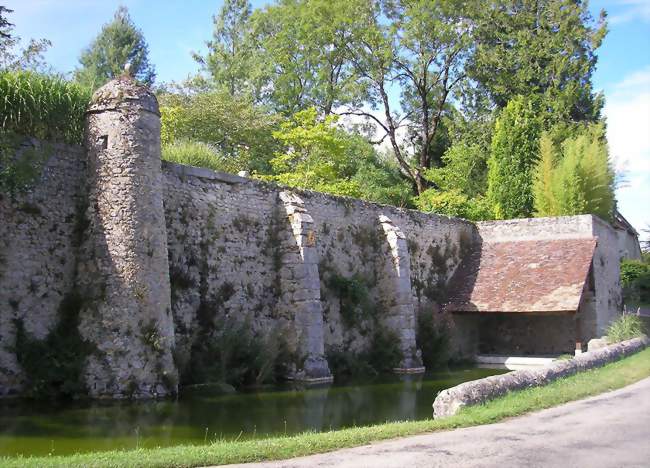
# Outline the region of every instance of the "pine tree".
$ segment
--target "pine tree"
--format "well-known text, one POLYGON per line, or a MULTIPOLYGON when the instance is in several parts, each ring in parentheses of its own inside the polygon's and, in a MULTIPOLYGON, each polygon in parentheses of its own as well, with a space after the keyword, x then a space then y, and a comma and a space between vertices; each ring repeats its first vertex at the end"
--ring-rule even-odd
POLYGON ((98 36, 82 54, 79 60, 81 67, 75 71, 75 79, 83 84, 96 88, 100 87, 108 81, 124 73, 125 66, 129 64, 130 72, 136 79, 151 86, 155 78, 155 70, 148 58, 148 46, 141 31, 134 25, 126 7, 120 6, 116 12, 112 21, 104 26, 98 36))

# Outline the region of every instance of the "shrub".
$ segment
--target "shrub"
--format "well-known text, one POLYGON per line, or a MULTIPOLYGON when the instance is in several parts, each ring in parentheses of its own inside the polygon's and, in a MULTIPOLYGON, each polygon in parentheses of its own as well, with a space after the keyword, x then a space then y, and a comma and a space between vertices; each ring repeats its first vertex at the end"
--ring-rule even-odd
POLYGON ((246 168, 247 163, 236 157, 226 157, 211 145, 202 142, 189 140, 180 140, 162 146, 162 159, 168 161, 179 164, 205 168, 224 172, 235 173, 246 168))
POLYGON ((607 335, 609 343, 615 343, 642 336, 645 332, 643 324, 639 316, 631 314, 623 314, 611 323, 607 331, 607 335))
POLYGON ((365 319, 371 316, 371 308, 368 290, 365 280, 361 276, 357 275, 347 278, 332 271, 325 281, 328 288, 339 298, 340 314, 345 325, 350 328, 358 325, 365 319))
POLYGON ((496 219, 507 219, 521 217, 529 217, 533 212, 532 174, 538 161, 539 141, 541 122, 538 100, 519 96, 512 99, 501 112, 496 122, 492 139, 490 156, 488 160, 488 184, 487 197, 493 209, 493 214, 496 219))
POLYGON ((650 304, 650 263, 642 260, 623 260, 620 267, 621 283, 626 302, 650 304))
POLYGON ((434 313, 429 312, 418 314, 418 325, 416 335, 416 339, 417 347, 421 350, 423 363, 428 370, 446 366, 449 361, 449 349, 450 335, 449 324, 447 320, 435 320, 434 313))
POLYGON ((38 177, 47 158, 49 152, 47 147, 38 147, 25 145, 21 147, 22 137, 10 132, 0 132, 0 192, 8 193, 13 197, 18 193, 28 189, 38 177))
POLYGON ((203 333, 192 346, 189 368, 182 375, 182 384, 193 384, 222 382, 237 387, 262 384, 277 381, 285 372, 284 366, 290 359, 281 331, 277 329, 264 334, 254 335, 248 321, 239 321, 235 319, 222 318, 214 323, 209 334, 203 333))
POLYGON ((428 189, 418 196, 414 198, 414 203, 419 210, 448 216, 457 217, 473 220, 485 220, 491 218, 490 206, 485 198, 478 196, 474 198, 469 198, 459 190, 455 189, 447 191, 442 191, 434 189, 428 189))
POLYGON ((399 346, 399 338, 395 332, 380 326, 376 328, 371 338, 370 345, 367 353, 369 365, 379 373, 386 373, 399 366, 403 356, 399 346))
POLYGON ((245 166, 237 169, 265 173, 269 170, 268 161, 278 145, 272 135, 273 130, 277 127, 278 116, 271 114, 265 108, 254 105, 248 98, 232 96, 226 92, 211 92, 164 93, 159 95, 161 118, 161 139, 164 146, 182 140, 200 141, 210 145, 231 160, 245 162, 245 166))
POLYGON ((353 353, 342 347, 332 347, 326 351, 326 355, 329 367, 334 377, 338 381, 345 381, 357 376, 372 376, 377 375, 377 371, 372 367, 366 359, 364 353, 353 353))
POLYGON ((380 326, 375 329, 366 349, 356 353, 351 352, 345 347, 335 347, 328 349, 326 353, 329 366, 337 381, 346 380, 354 377, 367 376, 375 376, 383 373, 387 373, 399 366, 403 356, 399 346, 399 340, 394 332, 380 326))

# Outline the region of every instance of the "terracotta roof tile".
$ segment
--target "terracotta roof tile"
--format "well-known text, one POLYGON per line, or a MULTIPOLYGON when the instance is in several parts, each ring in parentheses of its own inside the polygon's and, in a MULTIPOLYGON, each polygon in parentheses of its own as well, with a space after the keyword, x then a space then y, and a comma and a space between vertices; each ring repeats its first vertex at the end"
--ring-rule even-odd
POLYGON ((588 239, 535 240, 484 243, 468 256, 454 276, 451 283, 448 301, 443 308, 451 312, 517 312, 521 313, 542 312, 564 312, 577 311, 579 306, 585 281, 587 280, 596 244, 596 238, 588 239))

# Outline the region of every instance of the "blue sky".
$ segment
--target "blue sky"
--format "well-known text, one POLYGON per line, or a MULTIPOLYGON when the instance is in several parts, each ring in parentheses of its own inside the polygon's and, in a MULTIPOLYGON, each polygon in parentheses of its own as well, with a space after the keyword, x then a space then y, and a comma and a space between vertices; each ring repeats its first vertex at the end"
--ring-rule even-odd
MULTIPOLYGON (((204 41, 210 38, 212 30, 212 17, 221 6, 222 1, 180 0, 147 1, 143 0, 3 0, 2 4, 15 11, 9 18, 16 25, 15 32, 24 39, 44 37, 50 39, 54 45, 45 56, 57 71, 70 72, 76 67, 80 51, 91 42, 103 24, 108 21, 119 4, 127 5, 136 24, 142 29, 150 48, 150 59, 155 64, 159 81, 181 80, 198 69, 191 57, 191 51, 205 51, 204 41)), ((594 77, 595 88, 604 92, 606 99, 605 115, 607 119, 610 149, 617 171, 623 175, 624 182, 617 191, 620 210, 639 231, 650 226, 650 0, 592 0, 589 5, 595 17, 602 8, 608 12, 610 31, 598 53, 598 67, 594 77)), ((254 8, 263 5, 268 1, 253 1, 254 8)))

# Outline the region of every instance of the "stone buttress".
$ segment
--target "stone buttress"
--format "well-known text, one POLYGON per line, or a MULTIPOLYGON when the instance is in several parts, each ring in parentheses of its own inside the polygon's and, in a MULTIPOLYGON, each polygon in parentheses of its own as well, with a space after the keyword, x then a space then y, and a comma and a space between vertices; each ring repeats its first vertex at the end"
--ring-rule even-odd
POLYGON ((293 321, 293 335, 295 339, 294 345, 298 363, 293 379, 311 382, 330 381, 332 377, 324 353, 323 313, 320 297, 320 283, 315 232, 311 216, 306 212, 303 201, 294 194, 284 191, 279 196, 289 222, 291 234, 282 244, 282 270, 280 286, 282 294, 281 305, 289 311, 289 315, 293 321))
POLYGON ((98 397, 152 397, 172 394, 177 391, 177 372, 172 357, 174 345, 174 327, 171 312, 167 238, 163 206, 160 136, 160 115, 156 97, 146 88, 139 85, 130 77, 122 77, 110 82, 94 93, 86 118, 86 144, 88 155, 88 221, 80 265, 78 284, 90 299, 82 311, 81 333, 97 348, 89 360, 86 372, 89 394, 98 397))
POLYGON ((400 228, 393 223, 391 219, 384 215, 379 215, 379 222, 390 251, 390 258, 386 265, 384 273, 384 283, 383 287, 385 295, 389 299, 387 306, 387 316, 384 321, 385 326, 396 333, 399 339, 399 343, 403 358, 399 368, 393 370, 398 373, 420 373, 426 371, 422 365, 421 353, 416 344, 416 316, 411 285, 411 277, 410 258, 406 239, 400 228))

